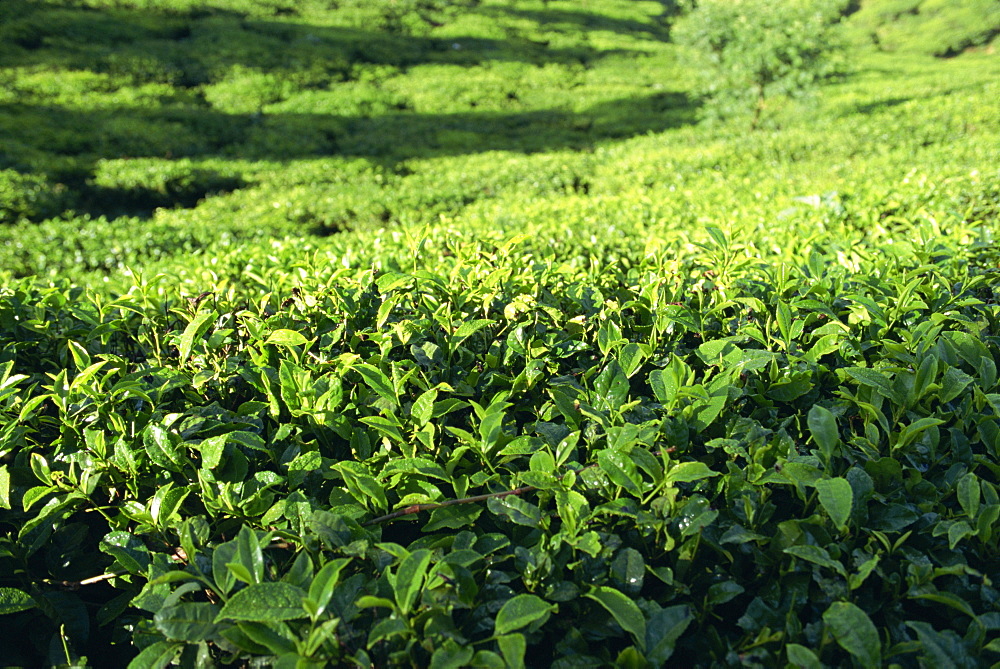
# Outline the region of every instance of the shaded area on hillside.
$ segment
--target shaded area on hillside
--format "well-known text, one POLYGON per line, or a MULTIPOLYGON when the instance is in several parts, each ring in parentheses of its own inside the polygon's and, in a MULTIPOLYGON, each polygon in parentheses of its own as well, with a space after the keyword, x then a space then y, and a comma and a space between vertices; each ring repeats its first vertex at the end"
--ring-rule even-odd
MULTIPOLYGON (((85 69, 131 77, 136 83, 159 82, 180 86, 196 86, 213 81, 234 66, 285 73, 306 85, 321 85, 354 77, 355 65, 386 65, 403 68, 428 63, 470 66, 489 61, 510 61, 540 65, 548 63, 591 63, 606 54, 584 43, 554 49, 545 40, 509 31, 505 39, 453 35, 442 38, 381 29, 377 26, 349 28, 252 17, 221 9, 192 10, 188 12, 144 11, 132 9, 99 10, 61 6, 55 3, 31 3, 20 0, 7 0, 13 3, 0 13, 1 58, 9 64, 85 69)), ((594 27, 601 28, 607 19, 599 18, 594 27)))
POLYGON ((542 9, 526 9, 510 7, 488 7, 481 10, 485 15, 514 17, 533 21, 549 29, 561 32, 609 31, 628 35, 647 34, 657 39, 666 41, 669 36, 669 28, 665 20, 677 12, 676 7, 671 7, 672 3, 665 2, 664 14, 655 21, 647 22, 631 19, 620 19, 588 11, 546 8, 542 9))
POLYGON ((94 2, 6 0, 0 4, 0 65, 21 69, 0 87, 0 168, 14 184, 22 175, 39 188, 44 206, 25 206, 21 216, 46 218, 53 208, 98 216, 149 215, 158 207, 194 207, 204 196, 245 187, 241 175, 169 163, 210 158, 281 161, 320 156, 358 157, 389 166, 411 158, 469 154, 497 150, 530 153, 563 149, 587 151, 601 141, 660 131, 695 122, 696 104, 680 93, 649 88, 641 95, 581 104, 574 89, 602 59, 645 55, 622 48, 602 49, 591 45, 585 33, 600 30, 665 38, 663 17, 646 21, 605 16, 595 11, 484 5, 474 0, 390 6, 345 3, 337 10, 341 25, 314 24, 295 2, 248 5, 221 2, 138 9, 125 2, 93 9, 94 2), (161 163, 136 170, 126 189, 102 182, 96 167, 101 161, 148 159, 161 163), (414 83, 406 70, 421 65, 455 66, 455 71, 429 69, 414 83), (469 27, 434 37, 443 20, 469 27), (415 99, 431 90, 438 100, 415 99))
POLYGON ((160 206, 191 206, 208 192, 221 192, 241 186, 240 180, 210 174, 209 186, 174 193, 151 190, 144 196, 138 185, 125 193, 95 185, 91 180, 95 164, 102 159, 141 158, 194 159, 208 157, 240 159, 283 160, 331 155, 359 157, 390 165, 407 159, 466 154, 498 150, 531 153, 564 149, 589 150, 601 141, 661 131, 696 122, 696 107, 683 93, 659 92, 642 97, 608 101, 577 112, 550 110, 424 114, 401 112, 370 117, 311 114, 228 114, 206 108, 177 107, 158 109, 123 108, 83 111, 60 107, 16 104, 0 106, 0 135, 5 137, 0 154, 0 168, 12 168, 27 172, 44 172, 51 181, 65 184, 78 195, 77 210, 95 215, 147 215, 160 206))

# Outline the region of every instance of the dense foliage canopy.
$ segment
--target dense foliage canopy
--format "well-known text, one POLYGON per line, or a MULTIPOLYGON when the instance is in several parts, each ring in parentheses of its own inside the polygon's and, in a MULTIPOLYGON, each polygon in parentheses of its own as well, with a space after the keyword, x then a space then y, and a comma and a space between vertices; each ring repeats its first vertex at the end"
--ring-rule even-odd
MULTIPOLYGON (((625 1, 320 2, 316 0, 5 1, 0 9, 0 493, 0 653, 11 666, 94 666, 634 666, 983 666, 1000 661, 1000 329, 997 229, 1000 197, 1000 61, 988 46, 948 59, 854 43, 889 1, 865 3, 836 28, 851 47, 840 79, 825 82, 812 106, 779 97, 757 133, 740 123, 698 126, 697 74, 679 66, 668 3, 625 1)), ((963 25, 976 36, 989 14, 963 25)))

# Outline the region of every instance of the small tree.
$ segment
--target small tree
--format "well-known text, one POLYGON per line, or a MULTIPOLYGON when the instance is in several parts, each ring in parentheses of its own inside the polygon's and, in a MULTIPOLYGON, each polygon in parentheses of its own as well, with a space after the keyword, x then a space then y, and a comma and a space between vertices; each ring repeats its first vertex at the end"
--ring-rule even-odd
POLYGON ((694 7, 674 26, 672 34, 676 43, 686 48, 685 54, 697 71, 699 92, 707 97, 706 115, 720 117, 749 114, 752 128, 758 127, 768 99, 776 95, 796 95, 808 90, 820 79, 832 72, 832 55, 840 49, 831 29, 840 19, 844 7, 850 3, 840 0, 697 0, 694 7))

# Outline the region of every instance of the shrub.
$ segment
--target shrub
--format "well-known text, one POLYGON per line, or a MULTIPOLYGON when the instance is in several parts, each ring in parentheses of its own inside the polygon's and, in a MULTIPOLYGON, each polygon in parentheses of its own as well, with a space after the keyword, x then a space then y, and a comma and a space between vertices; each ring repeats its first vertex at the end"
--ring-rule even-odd
POLYGON ((795 95, 807 90, 817 81, 831 72, 832 55, 838 50, 830 28, 840 19, 839 6, 844 3, 835 1, 793 0, 777 3, 766 0, 703 0, 676 25, 673 35, 676 42, 686 47, 692 64, 698 71, 698 89, 709 101, 704 110, 710 116, 720 117, 749 114, 754 128, 759 124, 768 99, 776 95, 795 95))
POLYGON ((24 174, 15 170, 0 170, 0 223, 9 224, 24 220, 37 221, 54 216, 63 210, 68 196, 65 187, 61 184, 52 184, 45 177, 34 174, 24 174))

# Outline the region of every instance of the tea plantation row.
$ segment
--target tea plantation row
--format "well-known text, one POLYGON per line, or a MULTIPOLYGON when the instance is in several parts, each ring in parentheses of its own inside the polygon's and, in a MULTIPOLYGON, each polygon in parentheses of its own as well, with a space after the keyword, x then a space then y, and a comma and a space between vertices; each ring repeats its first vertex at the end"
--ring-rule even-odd
MULTIPOLYGON (((659 2, 614 2, 585 10, 568 1, 395 4, 275 2, 145 11, 142 3, 18 3, 38 13, 0 28, 21 35, 1 48, 21 99, 0 104, 0 126, 22 142, 0 183, 7 212, 0 307, 0 652, 8 664, 30 666, 394 666, 988 666, 999 661, 1000 398, 996 224, 1000 206, 1000 67, 988 49, 946 61, 852 51, 842 79, 828 84, 816 103, 777 103, 762 131, 696 125, 659 2), (299 50, 270 50, 251 40, 199 41, 198 31, 250 31, 299 50), (125 19, 137 53, 87 36, 125 19), (317 73, 312 56, 343 47, 344 71, 317 73), (256 109, 226 108, 281 83, 256 109), (87 65, 53 85, 68 55, 87 65), (536 91, 558 79, 548 111, 536 91), (304 110, 308 100, 357 108, 304 110), (121 111, 139 126, 104 124, 121 111)), ((907 29, 864 3, 845 29, 914 37, 907 29)))

